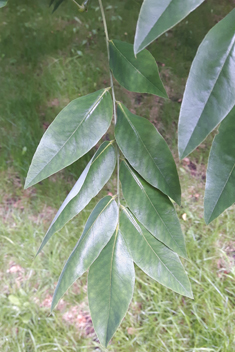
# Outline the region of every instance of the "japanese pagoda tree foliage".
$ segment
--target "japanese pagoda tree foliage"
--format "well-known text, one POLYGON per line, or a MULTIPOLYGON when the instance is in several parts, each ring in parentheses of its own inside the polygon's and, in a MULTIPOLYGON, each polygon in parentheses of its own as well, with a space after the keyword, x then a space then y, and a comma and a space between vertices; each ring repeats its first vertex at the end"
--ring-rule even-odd
MULTIPOLYGON (((134 263, 153 279, 182 295, 193 298, 189 280, 179 257, 187 258, 184 236, 173 203, 181 204, 181 190, 175 162, 165 140, 147 118, 134 115, 120 102, 116 101, 113 76, 121 86, 132 92, 150 93, 167 99, 167 94, 159 75, 158 68, 155 60, 146 47, 196 9, 205 0, 144 0, 138 18, 134 43, 126 43, 109 37, 102 0, 94 0, 100 8, 103 21, 107 47, 107 57, 110 69, 110 85, 93 93, 73 100, 61 111, 43 135, 30 166, 24 188, 32 186, 76 161, 98 144, 97 150, 61 206, 51 224, 39 249, 38 254, 53 235, 75 216, 81 212, 86 206, 102 189, 112 176, 117 180, 116 192, 115 196, 107 196, 99 201, 89 216, 83 232, 62 271, 54 295, 52 305, 52 310, 70 286, 88 270, 88 296, 91 315, 95 330, 101 343, 106 347, 126 313, 132 298, 135 280, 134 263), (115 127, 113 140, 99 143, 112 123, 115 127)), ((219 130, 213 141, 208 164, 205 197, 205 221, 209 223, 235 202, 235 8, 209 31, 199 48, 192 64, 186 87, 180 112, 178 134, 180 159, 186 157, 221 123, 219 130)), ((88 11, 90 1, 79 4, 73 0, 79 11, 88 11)), ((64 0, 51 0, 54 12, 64 0)), ((0 0, 0 8, 6 5, 6 0, 0 0)))

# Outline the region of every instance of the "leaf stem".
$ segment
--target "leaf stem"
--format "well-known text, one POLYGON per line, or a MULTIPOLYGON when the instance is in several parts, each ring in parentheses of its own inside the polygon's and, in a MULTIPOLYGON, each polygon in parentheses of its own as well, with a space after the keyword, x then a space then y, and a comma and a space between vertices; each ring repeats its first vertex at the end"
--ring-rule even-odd
MULTIPOLYGON (((110 60, 109 41, 109 37, 108 32, 106 19, 104 10, 102 2, 102 0, 98 0, 101 12, 104 28, 105 35, 106 39, 106 43, 108 56, 108 64, 110 60)), ((109 68, 110 78, 110 83, 112 91, 113 105, 113 110, 114 120, 115 126, 117 122, 116 105, 115 91, 114 89, 113 78, 111 70, 109 68)), ((116 146, 117 166, 117 191, 118 201, 118 205, 120 205, 120 198, 119 179, 119 159, 120 153, 119 155, 119 150, 118 146, 116 146)))

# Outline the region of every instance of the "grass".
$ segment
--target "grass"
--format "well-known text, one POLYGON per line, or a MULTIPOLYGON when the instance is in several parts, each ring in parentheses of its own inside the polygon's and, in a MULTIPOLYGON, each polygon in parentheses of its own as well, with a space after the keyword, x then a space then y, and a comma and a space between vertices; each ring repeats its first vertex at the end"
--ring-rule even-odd
MULTIPOLYGON (((87 351, 105 351, 98 343, 89 315, 86 287, 86 275, 78 280, 55 311, 50 315, 50 301, 62 267, 83 229, 86 221, 97 200, 92 201, 81 215, 75 218, 49 241, 42 254, 35 260, 35 254, 53 216, 93 153, 61 172, 29 190, 23 191, 23 182, 32 156, 44 130, 60 110, 72 99, 107 86, 108 78, 103 31, 99 12, 94 1, 92 10, 85 14, 77 14, 75 6, 67 0, 53 17, 48 10, 47 1, 21 1, 11 0, 9 6, 0 11, 0 135, 0 250, 0 352, 87 351)), ((136 268, 137 275, 134 296, 129 311, 106 351, 187 352, 205 351, 222 352, 233 352, 235 348, 235 264, 234 260, 235 246, 233 235, 235 216, 234 208, 230 208, 211 224, 206 226, 203 219, 203 191, 205 183, 205 165, 212 136, 187 159, 177 164, 183 191, 183 205, 177 209, 184 230, 189 258, 184 264, 191 280, 194 294, 194 301, 184 298, 159 285, 136 268)), ((159 129, 176 155, 176 135, 178 114, 184 86, 191 62, 199 44, 206 33, 220 17, 231 9, 231 2, 207 1, 200 9, 149 47, 157 60, 163 80, 166 85, 170 99, 165 102, 161 99, 143 94, 131 94, 122 90, 116 85, 117 97, 136 113, 149 118, 159 129)), ((108 6, 110 37, 133 42, 134 28, 141 1, 118 1, 110 0, 104 4, 108 6)), ((110 182, 98 198, 114 190, 114 184, 110 182)))

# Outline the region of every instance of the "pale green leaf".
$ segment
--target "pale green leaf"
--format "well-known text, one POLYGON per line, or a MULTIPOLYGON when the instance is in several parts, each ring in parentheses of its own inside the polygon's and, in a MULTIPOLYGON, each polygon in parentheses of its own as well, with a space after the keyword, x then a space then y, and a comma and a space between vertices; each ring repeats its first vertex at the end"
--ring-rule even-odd
POLYGON ((197 8, 204 0, 144 0, 141 8, 137 24, 134 46, 135 55, 142 50, 162 34, 167 31, 178 23, 183 19, 191 12, 197 8))
POLYGON ((210 30, 201 44, 195 57, 190 71, 182 103, 179 121, 179 152, 180 158, 183 158, 193 151, 221 121, 226 117, 233 107, 235 103, 235 8, 226 17, 210 30))
POLYGON ((7 2, 7 0, 0 0, 0 8, 1 8, 5 6, 6 6, 7 2))
POLYGON ((112 119, 112 102, 108 89, 103 89, 96 92, 74 100, 66 107, 62 110, 45 132, 36 151, 29 169, 25 184, 25 188, 29 187, 71 164, 89 151, 100 139, 105 133, 109 127, 112 119))

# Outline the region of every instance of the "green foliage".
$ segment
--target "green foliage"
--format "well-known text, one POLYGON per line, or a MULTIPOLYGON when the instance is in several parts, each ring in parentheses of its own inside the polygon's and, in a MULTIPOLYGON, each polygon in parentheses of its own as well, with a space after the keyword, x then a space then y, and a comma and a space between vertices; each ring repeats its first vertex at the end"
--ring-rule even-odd
MULTIPOLYGON (((118 103, 117 114, 113 75, 121 85, 132 92, 144 92, 168 97, 159 76, 158 69, 151 54, 146 50, 135 56, 140 51, 159 36, 177 23, 204 1, 171 1, 162 6, 157 2, 145 0, 142 6, 138 22, 134 45, 115 40, 109 41, 104 10, 101 0, 99 1, 106 37, 108 52, 112 101, 109 92, 109 88, 103 89, 72 101, 57 117, 45 133, 33 158, 26 181, 25 186, 30 187, 74 162, 91 150, 101 139, 110 126, 113 116, 115 125, 115 141, 103 143, 85 169, 59 210, 47 232, 39 252, 55 232, 59 230, 85 207, 98 193, 111 177, 117 162, 117 193, 113 198, 107 197, 101 200, 94 209, 86 224, 81 237, 69 258, 59 279, 52 304, 53 308, 72 283, 89 269, 88 282, 88 290, 89 304, 95 329, 101 343, 106 346, 125 315, 132 298, 134 283, 134 262, 149 276, 168 288, 188 297, 193 298, 190 282, 177 255, 187 257, 184 239, 174 207, 169 196, 180 205, 181 193, 179 180, 174 160, 166 143, 153 125, 143 118, 132 114, 123 104, 118 103), (119 187, 120 180, 122 185, 123 199, 119 187)), ((206 136, 228 113, 234 105, 234 84, 224 78, 233 79, 234 47, 234 10, 211 31, 205 41, 213 51, 206 50, 206 57, 200 55, 204 42, 201 46, 193 64, 181 110, 179 146, 186 139, 186 147, 180 149, 181 156, 185 156, 201 142, 206 136), (202 99, 201 94, 206 99, 201 109, 204 114, 207 110, 206 104, 213 105, 215 116, 209 121, 200 115, 195 117, 192 111, 202 99), (221 102, 220 95, 221 89, 217 89, 217 84, 231 93, 225 102, 221 102), (195 73, 204 59, 206 70, 202 70, 199 82, 195 73), (186 121, 185 111, 193 116, 194 131, 191 122, 186 121), (213 94, 220 105, 220 110, 210 99, 213 94), (209 53, 215 57, 212 67, 208 63, 210 58, 209 53), (191 141, 195 133, 197 142, 191 141)), ((207 219, 211 220, 229 204, 232 200, 214 210, 215 204, 209 200, 212 213, 207 219)), ((235 164, 230 161, 229 165, 230 169, 224 177, 230 177, 235 164)), ((51 1, 55 11, 62 1, 51 1)), ((80 12, 86 9, 88 0, 82 6, 78 5, 80 12)), ((218 180, 212 180, 213 188, 218 180)))
POLYGON ((208 224, 218 216, 228 207, 234 203, 235 199, 233 189, 234 185, 233 178, 234 160, 232 155, 235 142, 233 136, 235 131, 233 121, 234 117, 235 95, 235 8, 226 17, 210 30, 200 46, 191 68, 182 104, 179 121, 179 154, 182 159, 195 149, 219 123, 225 119, 221 126, 221 133, 215 139, 211 151, 207 173, 207 178, 205 200, 205 219, 208 224))
POLYGON ((153 186, 157 188, 180 204, 181 200, 181 192, 179 180, 174 160, 170 151, 165 141, 153 125, 147 120, 131 113, 124 105, 119 103, 117 111, 117 122, 115 130, 115 137, 122 153, 136 171, 148 182, 153 186))
POLYGON ((221 124, 219 130, 219 134, 215 136, 211 149, 208 165, 206 181, 205 198, 205 221, 208 223, 212 221, 235 202, 235 193, 234 189, 235 179, 235 144, 234 140, 235 126, 235 108, 233 108, 226 118, 221 124))
POLYGON ((141 51, 152 42, 165 32, 174 26, 184 18, 205 0, 168 0, 163 2, 160 0, 144 0, 140 11, 135 37, 134 50, 135 54, 141 51))
POLYGON ((151 54, 146 50, 142 51, 137 58, 134 56, 133 45, 131 44, 115 40, 111 40, 109 44, 110 56, 110 68, 113 74, 116 79, 123 87, 132 92, 147 93, 154 94, 162 97, 167 99, 167 94, 159 76, 158 68, 156 64, 155 60, 151 54))

